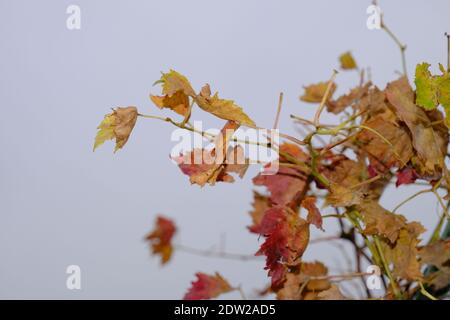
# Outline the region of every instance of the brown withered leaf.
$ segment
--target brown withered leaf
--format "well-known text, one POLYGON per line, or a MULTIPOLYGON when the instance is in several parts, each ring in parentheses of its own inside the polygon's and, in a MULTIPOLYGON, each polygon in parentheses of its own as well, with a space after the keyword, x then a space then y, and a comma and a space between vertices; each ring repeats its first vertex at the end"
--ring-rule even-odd
POLYGON ((440 269, 444 269, 446 268, 450 269, 450 239, 445 240, 439 240, 425 246, 420 249, 419 254, 421 258, 421 262, 425 264, 432 265, 440 269))
POLYGON ((394 245, 390 244, 384 244, 383 247, 385 257, 387 261, 393 264, 393 275, 400 278, 412 281, 422 279, 422 274, 420 270, 421 266, 418 260, 418 251, 417 246, 419 242, 418 236, 425 231, 425 230, 421 224, 417 222, 410 222, 405 227, 400 230, 398 238, 394 245))
POLYGON ((347 188, 353 187, 363 181, 366 177, 365 167, 363 163, 355 161, 344 156, 338 158, 329 165, 325 166, 321 168, 321 172, 329 181, 347 188))
MULTIPOLYGON (((300 95, 300 100, 307 102, 314 103, 320 103, 322 100, 328 86, 328 82, 318 82, 320 83, 310 85, 304 87, 305 92, 301 97, 300 95)), ((336 89, 336 84, 333 82, 331 85, 330 91, 328 97, 328 101, 332 96, 336 89)))
POLYGON ((348 107, 356 103, 361 99, 368 94, 369 89, 372 84, 369 82, 362 86, 358 86, 354 88, 347 94, 341 96, 335 100, 329 99, 326 104, 327 111, 332 113, 337 114, 341 112, 348 107))
POLYGON ((365 226, 364 233, 367 235, 378 235, 388 239, 391 243, 395 243, 399 236, 400 230, 406 226, 406 220, 404 216, 397 214, 395 214, 383 208, 378 202, 368 200, 363 202, 357 207, 362 216, 365 226))
MULTIPOLYGON (((197 148, 192 151, 172 159, 177 162, 179 167, 184 174, 190 177, 191 184, 196 184, 203 186, 206 184, 213 185, 217 182, 226 182, 230 183, 234 182, 234 178, 228 173, 238 173, 239 178, 242 178, 248 168, 249 164, 247 159, 242 160, 238 163, 234 163, 228 164, 229 160, 226 159, 222 164, 216 162, 216 158, 214 150, 200 149, 197 148)), ((241 154, 240 146, 236 146, 229 151, 230 159, 233 154, 241 154)))
POLYGON ((230 140, 235 131, 239 128, 239 124, 229 120, 222 129, 220 133, 216 138, 215 143, 215 148, 211 150, 203 149, 194 149, 194 150, 174 159, 178 164, 183 173, 189 176, 191 184, 196 184, 203 186, 206 184, 214 185, 217 181, 228 182, 234 182, 234 178, 229 173, 237 173, 242 178, 248 168, 249 162, 245 157, 241 146, 229 147, 230 140))
POLYGON ((376 167, 379 172, 387 172, 391 167, 395 166, 400 168, 404 167, 413 155, 412 143, 408 131, 392 122, 388 121, 380 114, 363 123, 365 127, 371 128, 374 132, 363 128, 357 135, 355 139, 358 146, 360 148, 368 154, 372 166, 376 167))
POLYGON ((356 111, 364 115, 365 121, 379 114, 384 114, 384 117, 386 120, 395 121, 397 118, 393 112, 388 106, 386 95, 384 91, 381 91, 377 86, 372 86, 364 96, 356 103, 353 106, 356 111))
POLYGON ((367 184, 360 187, 356 187, 366 178, 367 173, 363 163, 348 159, 344 156, 339 158, 328 165, 320 169, 321 173, 328 179, 330 183, 329 194, 327 195, 326 202, 331 205, 337 207, 344 207, 359 204, 361 201, 367 188, 367 184))
POLYGON ((408 127, 411 133, 413 146, 421 163, 420 169, 421 173, 431 175, 441 171, 444 165, 444 158, 447 146, 444 139, 434 130, 430 120, 425 111, 421 108, 415 105, 414 100, 414 93, 406 78, 404 77, 388 84, 386 90, 386 95, 389 101, 392 105, 397 115, 408 127))
POLYGON ((359 189, 353 189, 345 187, 335 183, 332 183, 329 189, 329 193, 326 198, 326 203, 334 207, 346 207, 359 204, 363 200, 364 195, 363 191, 359 189))
POLYGON ((176 231, 176 227, 173 221, 167 218, 162 216, 158 216, 155 225, 154 230, 147 235, 146 238, 151 244, 153 254, 160 255, 161 257, 161 263, 163 264, 167 263, 170 259, 172 255, 173 251, 173 247, 171 241, 176 231))
POLYGON ((340 290, 339 286, 334 284, 332 284, 330 288, 326 290, 319 293, 318 295, 318 299, 321 300, 349 300, 349 298, 345 297, 340 290))
POLYGON ((208 84, 201 89, 200 95, 196 96, 196 101, 199 107, 205 111, 214 115, 222 119, 233 121, 237 122, 237 123, 251 127, 256 127, 255 123, 249 117, 243 110, 241 107, 235 104, 233 100, 220 99, 217 92, 211 97, 211 91, 208 84))
POLYGON ((419 255, 421 259, 421 264, 431 265, 437 268, 439 270, 432 272, 426 276, 425 282, 430 285, 436 290, 439 290, 446 287, 450 284, 450 239, 445 240, 439 240, 421 248, 419 251, 419 255))
POLYGON ((261 233, 260 226, 261 223, 264 215, 266 211, 270 206, 270 202, 269 197, 265 196, 261 194, 256 191, 253 191, 253 200, 254 198, 252 205, 253 207, 251 212, 250 210, 250 215, 252 219, 252 225, 248 227, 249 231, 255 233, 261 233))
POLYGON ((322 218, 321 214, 319 210, 316 206, 316 198, 314 197, 308 196, 303 199, 300 205, 308 211, 307 220, 307 222, 314 225, 315 226, 319 229, 323 231, 322 222, 322 218))
POLYGON ((138 112, 136 107, 130 106, 132 107, 119 107, 110 114, 106 115, 104 119, 98 127, 99 130, 95 138, 94 146, 94 150, 105 142, 105 141, 115 139, 116 143, 114 152, 120 149, 126 144, 133 129, 137 120, 138 112))
POLYGON ((314 279, 314 277, 322 277, 328 275, 328 270, 323 263, 316 261, 314 262, 302 262, 297 266, 293 268, 293 271, 286 274, 286 280, 282 288, 277 291, 277 299, 286 300, 312 300, 317 299, 319 293, 330 288, 330 282, 326 279, 314 279))

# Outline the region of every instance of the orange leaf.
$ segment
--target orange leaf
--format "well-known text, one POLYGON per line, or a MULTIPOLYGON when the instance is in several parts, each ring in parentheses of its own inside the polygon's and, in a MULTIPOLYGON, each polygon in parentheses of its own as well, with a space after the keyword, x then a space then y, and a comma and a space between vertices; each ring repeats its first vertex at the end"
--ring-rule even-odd
POLYGON ((162 216, 158 216, 156 222, 154 230, 145 238, 151 243, 153 254, 161 255, 161 260, 162 264, 167 263, 170 259, 173 252, 173 247, 171 241, 176 231, 176 227, 172 220, 169 219, 162 216))

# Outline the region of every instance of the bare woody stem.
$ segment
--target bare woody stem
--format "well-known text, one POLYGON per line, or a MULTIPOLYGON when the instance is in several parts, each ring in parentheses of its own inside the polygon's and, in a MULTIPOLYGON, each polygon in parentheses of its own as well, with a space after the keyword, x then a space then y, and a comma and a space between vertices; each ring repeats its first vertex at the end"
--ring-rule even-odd
POLYGON ((320 123, 320 116, 325 106, 325 104, 329 97, 331 90, 331 88, 334 82, 336 76, 338 72, 335 70, 333 70, 333 73, 328 83, 325 93, 322 98, 322 100, 316 113, 314 119, 314 125, 317 127, 319 127, 320 123))
POLYGON ((449 35, 446 31, 445 35, 447 39, 447 71, 450 72, 450 33, 449 35))
MULTIPOLYGON (((403 75, 406 77, 408 76, 407 73, 406 58, 405 53, 406 49, 406 45, 401 42, 398 38, 387 26, 384 22, 383 15, 381 14, 380 20, 381 19, 380 23, 381 28, 387 33, 400 49, 402 62, 403 75)), ((376 0, 374 3, 376 4, 376 0)))
POLYGON ((280 92, 278 104, 276 116, 274 123, 273 129, 277 129, 279 124, 279 119, 281 111, 283 100, 283 92, 280 92))
POLYGON ((232 253, 221 251, 210 250, 206 250, 189 247, 182 245, 177 245, 174 247, 178 250, 188 253, 201 256, 208 257, 228 259, 245 261, 254 260, 261 260, 262 257, 249 254, 232 253))

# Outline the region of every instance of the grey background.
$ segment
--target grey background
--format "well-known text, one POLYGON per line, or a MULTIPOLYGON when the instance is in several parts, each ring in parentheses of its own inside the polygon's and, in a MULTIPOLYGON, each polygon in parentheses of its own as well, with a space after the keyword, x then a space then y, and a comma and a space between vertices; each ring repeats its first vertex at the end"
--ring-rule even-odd
MULTIPOLYGON (((167 158, 173 145, 170 139, 171 127, 164 123, 140 119, 125 149, 112 155, 113 144, 107 143, 93 154, 92 146, 97 126, 109 108, 122 105, 137 105, 142 113, 163 114, 148 99, 148 94, 159 90, 150 86, 163 71, 173 68, 188 76, 196 89, 207 82, 224 97, 235 99, 260 126, 270 127, 273 121, 279 92, 284 90, 285 100, 281 123, 282 131, 296 133, 288 118, 290 112, 311 118, 315 108, 298 100, 302 85, 328 79, 340 53, 351 49, 360 66, 371 66, 373 81, 381 87, 396 77, 395 71, 401 68, 399 51, 385 33, 366 29, 366 9, 371 1, 263 1, 259 0, 193 1, 12 1, 0 0, 0 7, 0 191, 0 298, 181 298, 196 271, 210 272, 219 271, 234 284, 241 283, 249 296, 268 282, 262 261, 244 262, 199 257, 177 251, 170 264, 161 269, 158 258, 151 258, 143 238, 152 226, 156 214, 161 213, 174 218, 180 227, 177 242, 193 247, 207 249, 218 245, 222 234, 226 234, 226 251, 252 254, 261 242, 244 228, 251 222, 247 214, 252 198, 251 173, 233 185, 218 185, 214 188, 190 186, 187 179, 167 158), (65 268, 75 263, 82 268, 82 291, 67 291, 65 268), (70 3, 81 6, 82 29, 78 31, 66 30, 66 8, 70 3)), ((410 76, 415 64, 425 60, 435 65, 446 60, 443 32, 449 31, 450 2, 445 0, 425 1, 381 1, 389 27, 408 45, 407 59, 410 76)), ((421 219, 430 230, 437 219, 436 200, 425 194, 402 210, 411 219, 421 219)), ((345 256, 333 245, 311 245, 304 259, 321 259, 329 263, 332 272, 346 267, 345 256)), ((390 209, 416 188, 392 189, 382 202, 390 209)), ((338 93, 343 93, 358 81, 358 76, 351 72, 338 74, 338 93)), ((205 120, 205 126, 218 127, 219 121, 195 112, 194 118, 205 120)), ((324 227, 331 234, 336 226, 329 220, 324 227)), ((239 298, 234 292, 224 298, 239 298)), ((314 232, 313 237, 321 236, 321 232, 314 232)))

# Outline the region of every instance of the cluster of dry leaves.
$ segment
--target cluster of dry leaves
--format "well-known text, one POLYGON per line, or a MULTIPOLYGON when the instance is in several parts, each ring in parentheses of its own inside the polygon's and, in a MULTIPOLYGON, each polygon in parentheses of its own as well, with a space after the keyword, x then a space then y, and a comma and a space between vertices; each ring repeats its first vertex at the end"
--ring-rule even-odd
MULTIPOLYGON (((359 268, 362 263, 376 265, 381 269, 385 291, 384 299, 409 299, 425 296, 432 299, 446 294, 450 284, 450 241, 440 236, 448 218, 448 195, 442 198, 437 191, 449 189, 450 178, 446 164, 450 122, 450 75, 440 64, 440 75, 432 75, 426 62, 416 66, 414 88, 405 76, 391 82, 382 90, 366 79, 348 51, 340 57, 341 69, 361 72, 360 83, 340 97, 335 97, 336 84, 333 79, 305 87, 299 100, 318 105, 314 121, 292 116, 295 121, 310 131, 302 140, 285 134, 283 143, 267 145, 279 153, 279 171, 274 175, 259 174, 253 178, 253 185, 265 187, 266 193, 254 191, 253 208, 250 214, 253 223, 247 228, 264 240, 256 254, 265 256, 267 269, 271 282, 268 292, 275 293, 278 299, 345 299, 337 284, 344 279, 369 276, 360 270, 344 275, 330 275, 326 266, 321 262, 305 262, 302 257, 310 242, 310 227, 322 229, 322 212, 325 207, 332 208, 335 214, 326 216, 338 221, 342 229, 341 238, 349 241, 355 246, 359 268), (397 187, 417 182, 430 185, 420 193, 430 192, 435 194, 441 206, 442 215, 429 242, 421 238, 425 230, 420 222, 408 220, 405 216, 381 206, 379 200, 388 185, 394 182, 397 187), (338 125, 320 124, 320 114, 324 109, 345 119, 338 125), (319 209, 316 203, 323 198, 323 207, 319 209)), ((195 149, 175 159, 183 173, 189 177, 190 183, 201 186, 234 181, 233 174, 244 177, 249 161, 233 162, 226 161, 233 156, 243 157, 243 150, 230 144, 233 134, 240 126, 259 128, 235 101, 219 98, 218 93, 212 94, 209 85, 204 85, 197 94, 186 77, 173 70, 163 74, 156 83, 162 85, 162 95, 149 97, 158 108, 168 108, 183 117, 179 122, 163 117, 140 115, 135 107, 117 108, 101 122, 95 142, 94 149, 107 140, 116 139, 116 150, 124 147, 139 116, 158 119, 196 133, 189 121, 193 106, 226 121, 220 135, 212 137, 200 132, 214 143, 213 150, 195 149), (191 160, 197 156, 205 158, 212 157, 219 161, 196 164, 191 160)), ((231 286, 222 276, 197 273, 197 279, 186 294, 184 299, 208 299, 239 288, 231 286)), ((169 261, 173 252, 172 238, 177 230, 172 220, 158 216, 154 230, 147 237, 154 254, 160 255, 163 263, 169 261)))

